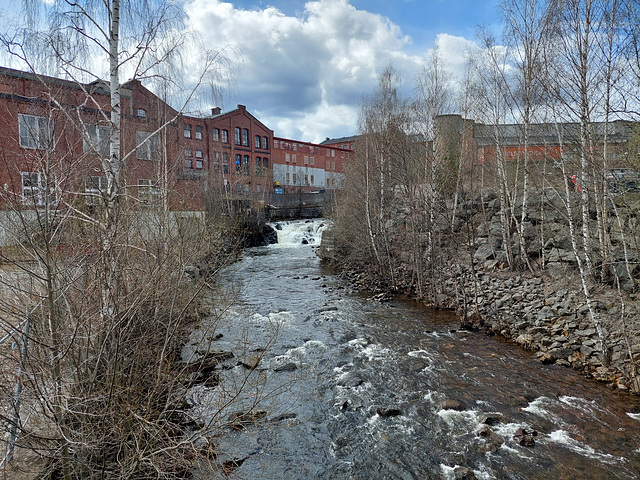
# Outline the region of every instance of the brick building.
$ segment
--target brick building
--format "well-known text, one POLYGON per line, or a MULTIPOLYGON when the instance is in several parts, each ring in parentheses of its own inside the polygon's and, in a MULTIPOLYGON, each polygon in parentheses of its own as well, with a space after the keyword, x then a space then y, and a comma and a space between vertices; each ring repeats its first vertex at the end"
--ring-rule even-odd
MULTIPOLYGON (((289 191, 294 189, 308 191, 337 188, 342 180, 343 164, 353 152, 341 146, 325 146, 274 137, 274 132, 248 112, 244 104, 226 113, 215 107, 208 117, 182 115, 136 80, 121 86, 121 154, 124 166, 121 179, 123 193, 132 205, 142 207, 159 204, 164 198, 172 211, 204 211, 207 192, 220 190, 227 196, 260 199, 273 191, 274 181, 289 191)), ((85 84, 0 67, 0 185, 3 189, 2 201, 14 200, 26 206, 40 207, 48 197, 82 208, 100 204, 106 182, 101 162, 109 156, 109 121, 110 101, 108 85, 101 81, 85 84)))
POLYGON ((283 193, 310 192, 324 190, 331 190, 339 188, 344 179, 344 165, 351 157, 354 151, 331 146, 326 146, 311 143, 276 137, 273 143, 273 183, 283 188, 283 193))
MULTIPOLYGON (((211 173, 212 185, 218 185, 228 192, 235 194, 245 194, 254 193, 253 197, 262 197, 272 189, 272 172, 271 165, 273 137, 273 131, 263 124, 247 111, 245 105, 238 105, 236 109, 226 112, 221 112, 220 108, 212 108, 212 116, 201 120, 204 124, 205 133, 209 150, 209 163, 208 168, 211 173)), ((197 120, 185 118, 185 138, 188 134, 187 127, 188 123, 197 120)))

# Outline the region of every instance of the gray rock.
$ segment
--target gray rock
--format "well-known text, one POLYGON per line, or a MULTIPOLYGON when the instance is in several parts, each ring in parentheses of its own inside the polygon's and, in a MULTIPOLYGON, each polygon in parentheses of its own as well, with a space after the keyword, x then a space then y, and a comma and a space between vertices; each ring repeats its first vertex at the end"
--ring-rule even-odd
POLYGON ((295 362, 289 362, 288 363, 281 365, 277 366, 273 369, 275 373, 276 372, 290 372, 295 370, 298 368, 295 362))

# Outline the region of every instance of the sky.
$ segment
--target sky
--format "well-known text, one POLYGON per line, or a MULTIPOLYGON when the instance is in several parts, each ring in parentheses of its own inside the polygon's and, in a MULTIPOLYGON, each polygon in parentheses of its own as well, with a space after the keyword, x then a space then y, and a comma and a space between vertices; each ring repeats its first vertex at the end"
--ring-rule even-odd
MULTIPOLYGON (((195 108, 204 115, 214 105, 228 111, 241 104, 279 137, 312 142, 358 134, 358 114, 363 98, 374 93, 381 72, 391 65, 401 78, 400 92, 407 96, 414 92, 416 78, 436 45, 451 79, 462 73, 467 52, 478 47, 474 40, 481 24, 497 31, 498 0, 173 0, 185 13, 185 28, 196 32, 207 50, 224 50, 234 73, 230 84, 223 86, 221 97, 211 103, 210 97, 203 98, 195 108)), ((0 30, 25 20, 20 1, 0 0, 0 30)), ((95 74, 106 78, 108 64, 104 58, 93 58, 95 74)), ((198 49, 192 49, 191 67, 184 71, 184 79, 197 72, 198 49)), ((0 55, 0 62, 14 68, 25 68, 13 63, 15 58, 0 55)), ((39 0, 45 9, 61 0, 39 0)))
POLYGON ((238 104, 246 105, 249 112, 274 131, 276 136, 312 142, 357 134, 358 109, 364 96, 372 94, 383 69, 390 65, 400 74, 404 94, 411 94, 416 77, 435 45, 439 48, 446 67, 452 76, 462 71, 466 51, 475 47, 474 39, 480 25, 496 27, 498 0, 277 0, 187 0, 184 4, 189 26, 200 34, 207 48, 214 49, 227 47, 235 72, 233 87, 224 92, 220 106, 225 110, 233 109, 238 104))

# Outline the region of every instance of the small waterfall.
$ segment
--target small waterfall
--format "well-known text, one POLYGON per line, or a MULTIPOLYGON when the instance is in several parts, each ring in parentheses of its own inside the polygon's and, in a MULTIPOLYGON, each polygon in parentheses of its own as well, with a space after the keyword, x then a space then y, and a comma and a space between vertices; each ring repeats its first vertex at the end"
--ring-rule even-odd
POLYGON ((307 245, 318 246, 320 243, 322 232, 328 225, 328 221, 321 219, 314 219, 312 220, 300 220, 294 221, 280 222, 270 225, 276 230, 278 238, 278 245, 283 246, 300 246, 307 245))

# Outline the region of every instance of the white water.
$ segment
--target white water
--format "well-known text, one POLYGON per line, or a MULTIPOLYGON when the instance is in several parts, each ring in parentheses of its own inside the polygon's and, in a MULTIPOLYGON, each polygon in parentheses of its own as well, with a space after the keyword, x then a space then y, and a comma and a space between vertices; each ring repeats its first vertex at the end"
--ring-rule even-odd
POLYGON ((277 232, 278 238, 278 245, 287 247, 307 245, 318 246, 320 243, 322 233, 329 225, 328 221, 321 219, 315 219, 306 221, 296 221, 278 222, 271 225, 277 232))

